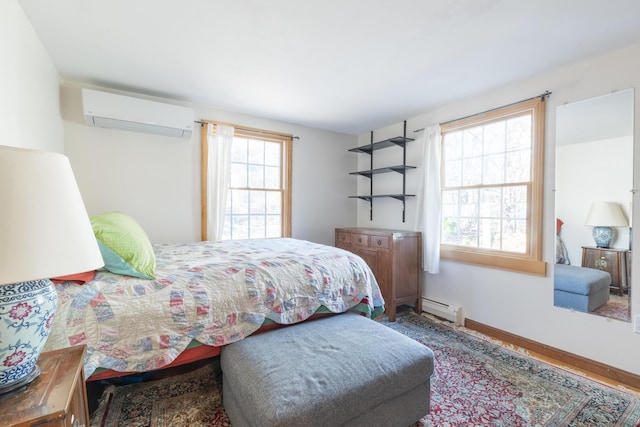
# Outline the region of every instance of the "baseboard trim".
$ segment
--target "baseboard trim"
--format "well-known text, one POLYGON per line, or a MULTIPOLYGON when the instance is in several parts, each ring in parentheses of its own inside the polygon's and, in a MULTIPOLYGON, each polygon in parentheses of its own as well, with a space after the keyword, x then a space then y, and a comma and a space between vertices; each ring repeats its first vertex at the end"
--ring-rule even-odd
POLYGON ((488 336, 555 360, 561 363, 614 381, 633 388, 640 391, 640 375, 635 374, 562 350, 504 331, 475 321, 470 319, 465 319, 464 326, 469 329, 476 331, 488 336))

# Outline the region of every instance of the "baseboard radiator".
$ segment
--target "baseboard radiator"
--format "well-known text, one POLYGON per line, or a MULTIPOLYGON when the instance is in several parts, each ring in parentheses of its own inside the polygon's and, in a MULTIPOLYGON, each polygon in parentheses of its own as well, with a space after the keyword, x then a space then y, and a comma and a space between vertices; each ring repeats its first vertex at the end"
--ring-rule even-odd
POLYGON ((457 325, 462 325, 463 320, 462 315, 462 309, 460 306, 449 304, 426 298, 422 298, 422 310, 425 312, 454 323, 457 325))

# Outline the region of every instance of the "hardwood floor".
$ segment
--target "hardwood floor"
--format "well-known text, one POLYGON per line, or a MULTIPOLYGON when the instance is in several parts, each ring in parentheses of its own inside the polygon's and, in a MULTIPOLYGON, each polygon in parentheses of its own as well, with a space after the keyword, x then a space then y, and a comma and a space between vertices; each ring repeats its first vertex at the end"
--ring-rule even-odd
POLYGON ((552 364, 578 371, 587 376, 615 387, 622 386, 632 391, 640 393, 640 376, 617 368, 534 341, 483 324, 469 319, 465 319, 464 326, 469 329, 483 334, 489 337, 526 350, 533 356, 552 364))

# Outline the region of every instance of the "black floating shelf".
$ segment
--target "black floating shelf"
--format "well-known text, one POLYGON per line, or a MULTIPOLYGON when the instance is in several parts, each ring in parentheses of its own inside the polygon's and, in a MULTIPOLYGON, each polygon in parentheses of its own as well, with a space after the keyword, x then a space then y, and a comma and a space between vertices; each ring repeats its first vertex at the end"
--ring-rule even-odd
POLYGON ((411 194, 385 194, 383 195, 363 195, 349 196, 349 198, 355 198, 370 201, 375 198, 393 198, 398 200, 403 201, 407 198, 411 197, 415 197, 415 195, 411 194))
POLYGON ((390 147, 395 146, 404 146, 408 142, 414 141, 415 139, 401 136, 398 136, 384 140, 371 144, 366 145, 350 149, 349 152, 366 153, 370 154, 373 151, 390 147))
POLYGON ((382 173, 395 172, 403 174, 408 170, 417 168, 415 166, 401 165, 393 166, 361 171, 351 172, 350 175, 359 175, 364 176, 369 178, 373 175, 382 173))

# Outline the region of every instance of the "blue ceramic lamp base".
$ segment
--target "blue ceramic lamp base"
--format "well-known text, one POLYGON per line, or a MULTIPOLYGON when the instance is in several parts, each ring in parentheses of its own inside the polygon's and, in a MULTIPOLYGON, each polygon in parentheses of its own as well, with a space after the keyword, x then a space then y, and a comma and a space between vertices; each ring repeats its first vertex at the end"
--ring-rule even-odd
POLYGON ((40 368, 35 364, 46 342, 54 319, 57 306, 57 294, 53 283, 47 279, 34 281, 2 285, 0 287, 0 394, 7 393, 23 386, 34 380, 40 373, 40 368))
POLYGON ((614 231, 612 227, 604 226, 595 226, 592 231, 592 235, 596 244, 597 248, 609 248, 612 240, 614 236, 614 231))

